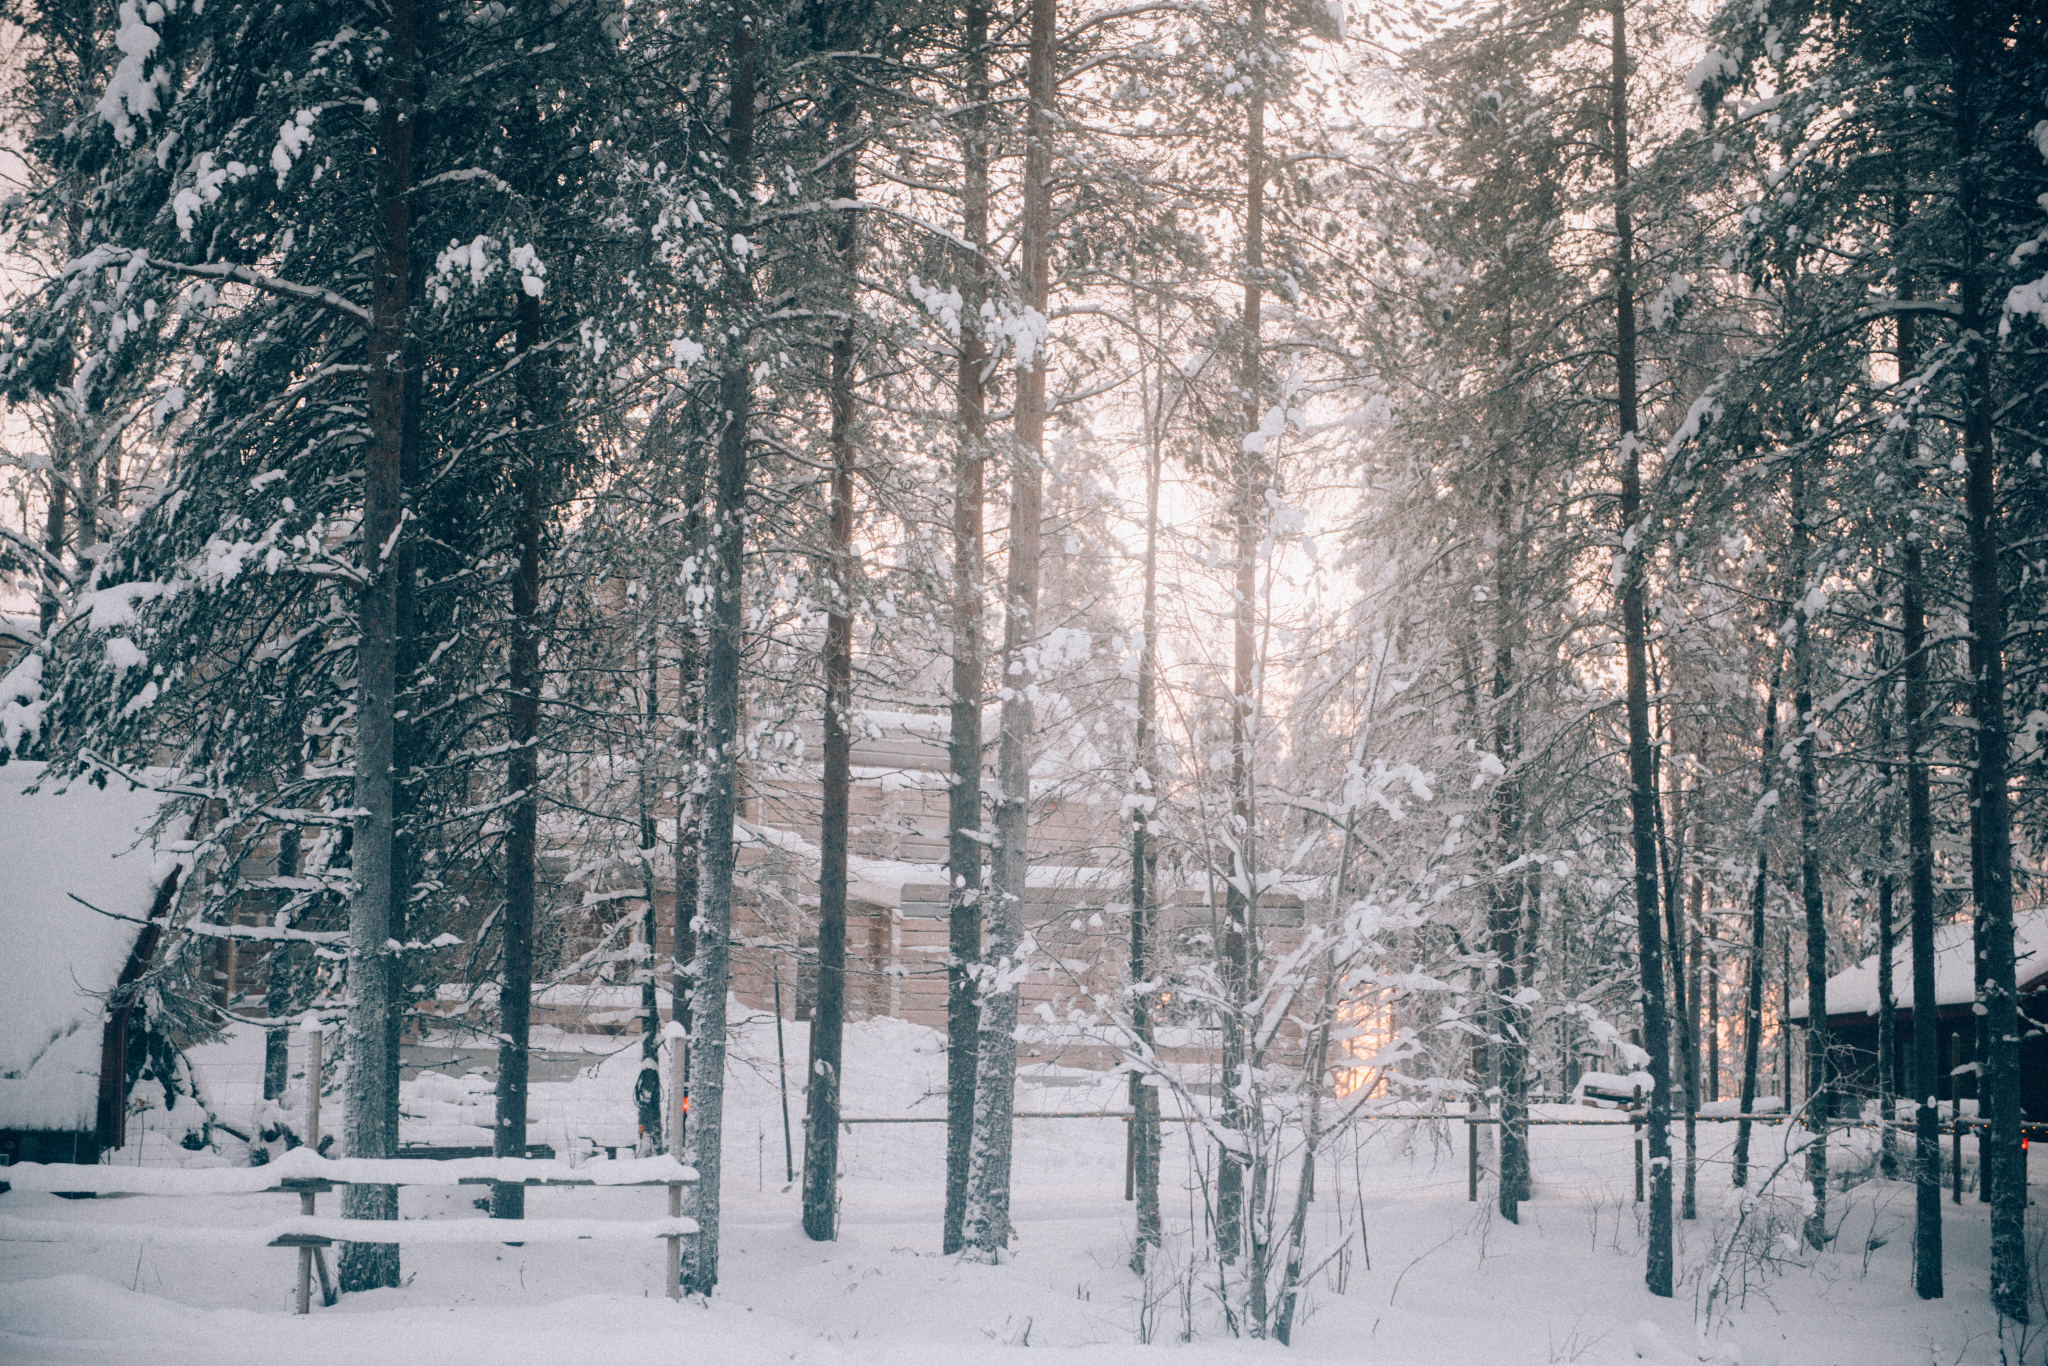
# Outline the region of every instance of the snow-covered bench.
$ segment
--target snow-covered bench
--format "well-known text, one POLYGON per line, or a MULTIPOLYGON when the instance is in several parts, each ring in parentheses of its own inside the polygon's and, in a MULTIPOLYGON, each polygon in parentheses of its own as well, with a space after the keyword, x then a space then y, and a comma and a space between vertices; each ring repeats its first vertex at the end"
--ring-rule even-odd
MULTIPOLYGON (((319 1152, 323 1024, 310 1018, 303 1029, 307 1042, 305 1143, 260 1167, 198 1169, 25 1163, 3 1169, 12 1188, 62 1194, 189 1196, 287 1192, 301 1197, 300 1217, 252 1227, 123 1225, 0 1217, 0 1241, 128 1241, 171 1245, 288 1247, 299 1250, 297 1313, 310 1313, 310 1278, 317 1263, 326 1304, 335 1302, 321 1250, 338 1242, 439 1244, 629 1242, 658 1237, 667 1241, 666 1294, 680 1298, 681 1239, 699 1232, 697 1223, 681 1214, 681 1188, 698 1180, 697 1172, 668 1155, 570 1164, 553 1158, 469 1157, 438 1160, 323 1157, 319 1152), (318 1216, 317 1197, 339 1184, 435 1186, 512 1183, 532 1186, 667 1187, 667 1219, 643 1221, 556 1219, 365 1220, 318 1216)), ((671 1095, 684 1096, 680 1073, 683 1051, 678 1042, 671 1052, 678 1070, 671 1095)), ((664 1036, 679 1041, 681 1026, 671 1022, 664 1036)))
MULTIPOLYGON (((316 1250, 341 1242, 435 1244, 633 1242, 656 1238, 668 1240, 668 1294, 679 1295, 680 1240, 699 1231, 695 1221, 680 1214, 682 1186, 696 1182, 698 1173, 669 1156, 590 1162, 578 1167, 557 1160, 483 1157, 435 1161, 411 1159, 329 1159, 302 1145, 263 1167, 192 1169, 25 1163, 5 1168, 6 1180, 18 1190, 69 1194, 180 1196, 281 1193, 311 1196, 344 1184, 435 1186, 512 1183, 534 1186, 666 1187, 669 1193, 668 1218, 649 1220, 551 1219, 364 1220, 306 1214, 256 1226, 149 1225, 67 1221, 0 1216, 0 1241, 125 1241, 174 1246, 261 1246, 316 1250)), ((299 1313, 310 1309, 304 1265, 308 1252, 302 1252, 299 1313)))

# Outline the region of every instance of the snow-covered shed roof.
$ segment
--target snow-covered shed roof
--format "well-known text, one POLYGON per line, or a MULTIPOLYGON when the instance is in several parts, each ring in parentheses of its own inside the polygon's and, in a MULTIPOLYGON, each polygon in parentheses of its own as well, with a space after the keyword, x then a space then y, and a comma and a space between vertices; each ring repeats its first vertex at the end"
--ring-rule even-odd
MULTIPOLYGON (((1972 924, 1967 921, 1935 928, 1936 1004, 1940 1007, 1966 1005, 1976 998, 1972 924)), ((1826 988, 1827 1013, 1831 1019, 1850 1013, 1874 1016, 1878 1013, 1878 957, 1874 954, 1829 979, 1826 988)), ((2015 915, 2016 982, 2022 993, 2048 982, 2048 910, 2036 910, 2015 915)), ((1894 994, 1900 1009, 1910 1011, 1913 996, 1910 936, 1902 925, 1894 951, 1894 994)), ((1808 999, 1803 995, 1792 999, 1787 1012, 1791 1020, 1804 1021, 1808 1016, 1808 999)))
POLYGON ((100 995, 116 984, 150 909, 156 886, 169 871, 146 836, 163 800, 159 794, 111 778, 103 790, 81 779, 29 793, 46 768, 41 763, 14 761, 0 768, 0 1112, 0 1129, 76 1130, 95 1124, 104 1012, 100 995), (82 906, 73 895, 105 911, 134 919, 116 920, 82 906))

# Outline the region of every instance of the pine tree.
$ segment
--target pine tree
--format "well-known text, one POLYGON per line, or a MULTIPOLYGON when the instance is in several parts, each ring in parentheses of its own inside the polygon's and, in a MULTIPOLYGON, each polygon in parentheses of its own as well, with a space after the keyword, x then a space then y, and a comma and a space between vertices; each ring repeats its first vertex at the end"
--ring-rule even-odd
POLYGON ((1050 313, 1051 186, 1056 89, 1054 68, 1057 0, 1029 0, 1021 256, 1022 310, 1036 336, 1027 351, 1020 346, 1009 512, 1009 547, 1005 586, 996 836, 983 914, 984 936, 974 1108, 962 1236, 965 1253, 992 1264, 1011 1240, 1010 1183, 1013 1144, 1017 1025, 1024 914, 1028 885, 1034 679, 1029 654, 1041 628, 1038 622, 1048 361, 1044 324, 1050 313))
MULTIPOLYGON (((828 621, 823 662, 825 677, 817 986, 814 995, 807 1086, 804 1227, 809 1237, 822 1241, 836 1237, 838 1218, 838 1151, 845 989, 847 873, 851 814, 851 757, 854 583, 855 373, 858 311, 848 290, 844 321, 832 343, 829 380, 831 473, 827 558, 828 621)), ((857 277, 857 231, 852 208, 839 210, 835 244, 838 268, 850 282, 857 277)), ((842 151, 834 175, 834 201, 848 205, 856 199, 855 154, 842 151)), ((833 121, 839 143, 854 144, 855 114, 849 99, 833 121)))
POLYGON ((1618 584, 1624 620, 1630 787, 1644 1036, 1653 1083, 1648 1110, 1648 1149, 1651 1178, 1646 1281, 1654 1295, 1669 1297, 1673 1292, 1669 1050, 1662 937, 1658 904, 1653 741, 1649 729, 1647 630, 1643 557, 1633 543, 1642 540, 1637 336, 1630 178, 1627 16, 1622 0, 1612 5, 1612 113, 1608 139, 1614 177, 1616 364, 1619 411, 1620 505, 1623 548, 1618 584))
POLYGON ((964 99, 961 117, 962 237, 966 245, 955 397, 956 438, 953 477, 952 533, 951 694, 949 727, 948 876, 948 1090, 945 1205, 941 1250, 950 1255, 962 1248, 977 1081, 979 1009, 976 968, 981 959, 981 930, 984 902, 983 793, 984 756, 984 505, 990 448, 985 424, 990 356, 982 328, 982 309, 989 299, 990 126, 989 9, 978 0, 963 6, 964 99))

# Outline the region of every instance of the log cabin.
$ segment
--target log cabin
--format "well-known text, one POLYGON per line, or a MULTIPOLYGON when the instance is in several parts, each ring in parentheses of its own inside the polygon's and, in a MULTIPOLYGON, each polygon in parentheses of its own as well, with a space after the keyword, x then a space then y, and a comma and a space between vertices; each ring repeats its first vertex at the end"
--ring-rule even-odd
MULTIPOLYGON (((1978 1099, 1979 1044, 1975 1010, 1976 982, 1972 924, 1966 920, 1935 928, 1935 978, 1937 1049, 1941 1078, 1937 1099, 1945 1103, 1978 1099)), ((1879 1038, 1878 959, 1875 954, 1828 979, 1826 990, 1832 1081, 1849 1095, 1866 1100, 1878 1093, 1879 1038)), ((2033 909, 2015 915, 2016 978, 2023 1024, 2020 1051, 2022 1108, 2027 1121, 2048 1122, 2048 930, 2048 909, 2033 909)), ((1894 959, 1895 1030, 1891 1060, 1894 1094, 1904 1101, 1912 1099, 1911 1064, 1914 1022, 1911 942, 1902 925, 1894 959)), ((1803 1029, 1809 1021, 1808 1000, 1802 995, 1791 1001, 1787 1018, 1803 1029)))

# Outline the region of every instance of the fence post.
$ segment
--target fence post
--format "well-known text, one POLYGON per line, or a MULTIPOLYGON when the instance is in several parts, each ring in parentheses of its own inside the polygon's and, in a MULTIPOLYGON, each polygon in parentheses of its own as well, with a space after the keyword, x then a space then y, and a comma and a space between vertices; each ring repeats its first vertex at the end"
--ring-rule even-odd
POLYGON ((1478 1201, 1479 1179, 1479 1164, 1477 1140, 1477 1123, 1468 1115, 1466 1119, 1467 1129, 1468 1171, 1468 1201, 1474 1202, 1478 1201))
POLYGON ((1135 1201, 1135 1172, 1136 1138, 1135 1115, 1125 1116, 1126 1136, 1124 1199, 1128 1201, 1135 1201))
POLYGON ((1641 1109, 1642 1099, 1641 1087, 1634 1087, 1634 1098, 1631 1110, 1631 1123, 1634 1136, 1634 1202, 1640 1204, 1644 1201, 1645 1168, 1644 1131, 1645 1117, 1641 1109))
MULTIPOLYGON (((306 1049, 306 1141, 317 1156, 319 1150, 320 1105, 323 1062, 322 1057, 322 1033, 317 1022, 309 1020, 303 1031, 306 1049)), ((314 1248, 305 1245, 299 1249, 296 1313, 308 1316, 310 1309, 314 1248)), ((301 1215, 311 1216, 317 1212, 317 1197, 311 1190, 300 1192, 301 1215)))
POLYGON ((1952 1202, 1959 1205, 1962 1203, 1963 1182, 1963 1123, 1958 1104, 1955 1108, 1957 1113, 1952 1116, 1952 1185, 1953 1189, 1952 1202))

